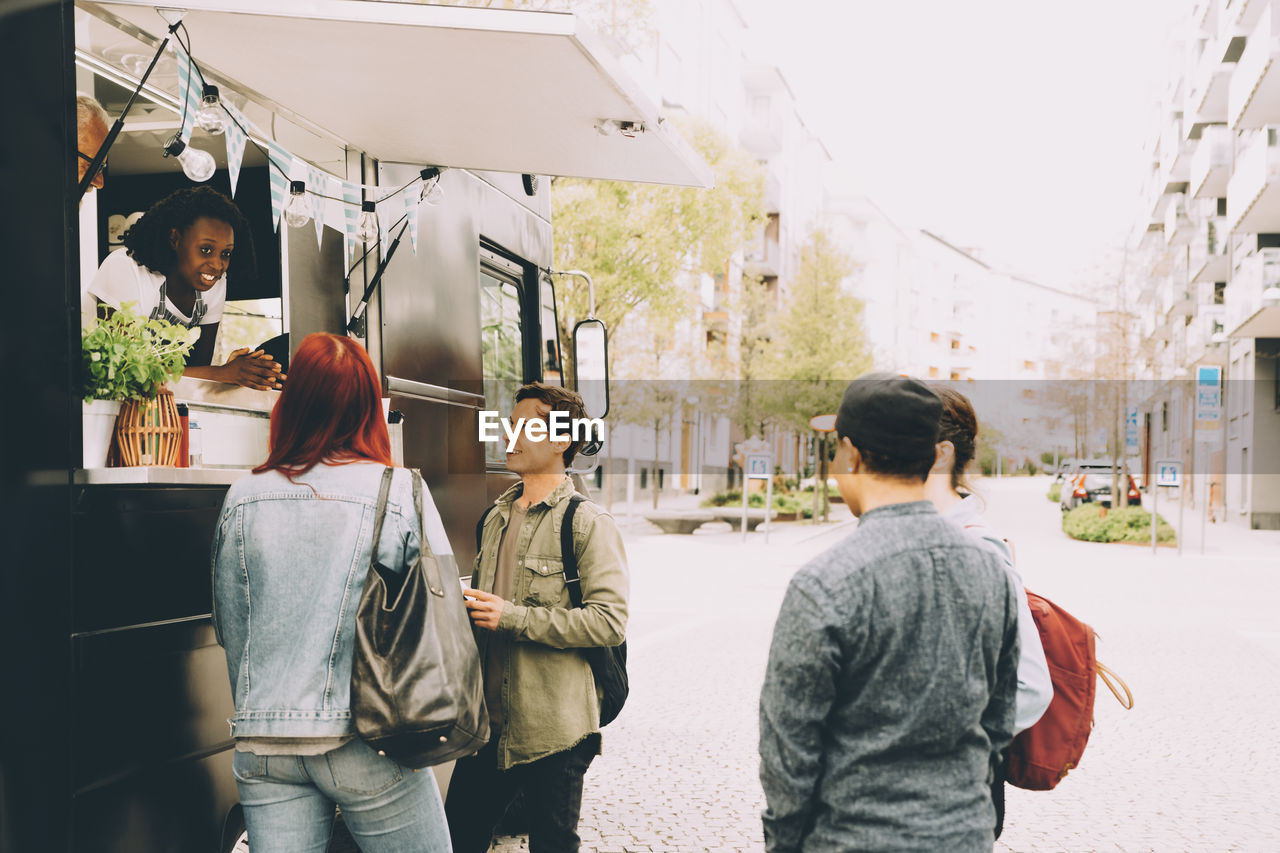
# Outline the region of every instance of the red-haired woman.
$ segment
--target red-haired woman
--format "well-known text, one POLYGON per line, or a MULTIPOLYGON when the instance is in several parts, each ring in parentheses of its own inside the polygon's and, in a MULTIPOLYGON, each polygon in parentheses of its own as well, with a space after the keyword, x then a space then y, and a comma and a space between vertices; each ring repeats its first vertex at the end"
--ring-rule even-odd
MULTIPOLYGON (((450 851, 450 843, 441 798, 432 773, 411 771, 380 755, 355 736, 349 709, 354 617, 371 558, 401 572, 418 558, 420 519, 413 501, 411 471, 394 470, 381 539, 371 542, 381 479, 391 459, 377 373, 366 351, 354 340, 329 334, 311 334, 293 356, 290 376, 272 413, 269 459, 228 490, 213 544, 214 626, 226 655, 235 706, 233 769, 253 850, 325 851, 333 828, 335 803, 362 851, 450 851)), ((439 516, 425 488, 422 527, 432 550, 441 555, 452 553, 439 516)))

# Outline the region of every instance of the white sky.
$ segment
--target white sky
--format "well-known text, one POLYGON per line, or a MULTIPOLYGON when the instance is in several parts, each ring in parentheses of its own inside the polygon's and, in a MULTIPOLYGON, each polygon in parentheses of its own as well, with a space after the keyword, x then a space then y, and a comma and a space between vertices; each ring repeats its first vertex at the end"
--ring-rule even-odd
POLYGON ((993 266, 1022 272, 1046 284, 1080 289, 1107 247, 1120 245, 1136 222, 1144 140, 1155 131, 1158 114, 1153 105, 1170 78, 1172 25, 1190 13, 1187 0, 741 0, 762 58, 780 65, 800 103, 802 116, 824 141, 843 173, 903 224, 926 228, 959 245, 978 248, 993 266))

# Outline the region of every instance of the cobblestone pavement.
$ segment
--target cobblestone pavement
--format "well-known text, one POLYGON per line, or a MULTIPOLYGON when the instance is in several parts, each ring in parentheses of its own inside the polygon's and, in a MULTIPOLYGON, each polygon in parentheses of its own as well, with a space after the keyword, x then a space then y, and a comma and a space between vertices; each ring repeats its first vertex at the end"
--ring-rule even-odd
MULTIPOLYGON (((1280 737, 1275 726, 1280 699, 1280 536, 1219 527, 1207 557, 1125 546, 1072 542, 1058 530, 1058 509, 1044 498, 1045 479, 981 482, 991 523, 1013 539, 1026 586, 1048 596, 1099 630, 1098 656, 1124 677, 1136 695, 1136 708, 1126 713, 1100 684, 1094 732, 1081 765, 1053 792, 1008 791, 1008 827, 996 851, 1280 851, 1274 770, 1280 760, 1280 737)), ((763 799, 757 776, 757 701, 772 625, 787 581, 795 568, 851 530, 851 521, 815 537, 815 529, 796 525, 776 530, 767 546, 757 533, 744 546, 738 534, 708 532, 684 536, 654 534, 644 524, 626 525, 633 580, 630 662, 633 694, 621 717, 605 730, 604 752, 587 775, 581 828, 584 851, 761 851, 760 815, 763 799)), ((500 852, 526 849, 524 839, 506 837, 494 845, 500 852)))

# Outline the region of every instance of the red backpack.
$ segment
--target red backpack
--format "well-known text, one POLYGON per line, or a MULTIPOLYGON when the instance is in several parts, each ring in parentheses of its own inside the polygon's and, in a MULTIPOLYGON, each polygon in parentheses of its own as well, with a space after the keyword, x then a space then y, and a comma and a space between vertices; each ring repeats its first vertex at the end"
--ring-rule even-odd
POLYGON ((1092 729, 1097 677, 1101 677, 1124 707, 1133 708, 1133 695, 1121 679, 1095 659, 1095 630, 1042 596, 1027 591, 1028 603, 1042 641, 1053 688, 1053 698, 1043 716, 1032 726, 1015 736, 1009 751, 1007 782, 1027 790, 1051 790, 1079 763, 1092 729), (1119 683, 1127 698, 1122 698, 1111 678, 1119 683))

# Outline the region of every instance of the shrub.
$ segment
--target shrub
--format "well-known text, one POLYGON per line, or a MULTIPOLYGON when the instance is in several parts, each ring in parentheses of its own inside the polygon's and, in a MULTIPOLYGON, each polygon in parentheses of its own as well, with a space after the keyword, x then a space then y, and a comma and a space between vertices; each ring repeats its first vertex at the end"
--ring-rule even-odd
MULTIPOLYGON (((1128 542, 1141 543, 1150 542, 1151 537, 1150 522, 1150 513, 1140 507, 1127 507, 1109 511, 1104 517, 1101 512, 1102 507, 1095 503, 1086 503, 1064 514, 1062 521, 1062 530, 1070 537, 1078 540, 1100 542, 1128 542)), ((1176 542, 1175 532, 1162 516, 1158 518, 1157 538, 1159 543, 1172 544, 1176 542)))
POLYGON ((1051 485, 1047 494, 1047 499, 1054 503, 1060 503, 1061 489, 1062 484, 1056 482, 1051 485))

